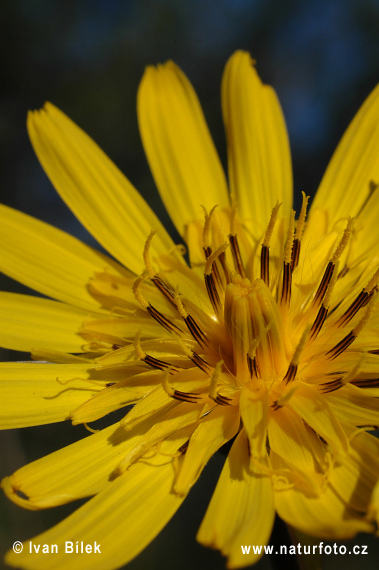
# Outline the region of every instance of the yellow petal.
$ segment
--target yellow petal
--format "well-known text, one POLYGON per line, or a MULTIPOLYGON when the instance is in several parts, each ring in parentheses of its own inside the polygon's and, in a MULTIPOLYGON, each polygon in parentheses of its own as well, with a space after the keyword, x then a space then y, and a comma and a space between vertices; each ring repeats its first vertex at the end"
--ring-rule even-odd
POLYGON ((255 382, 250 382, 244 385, 241 392, 240 401, 240 411, 243 423, 249 439, 250 452, 251 458, 261 458, 266 456, 267 425, 268 419, 268 401, 266 384, 262 381, 258 381, 258 386, 255 382))
POLYGON ((366 207, 356 221, 357 237, 361 244, 360 248, 365 250, 377 243, 378 238, 377 213, 379 205, 379 194, 377 190, 370 196, 370 183, 379 184, 379 87, 377 87, 364 102, 342 138, 330 162, 311 207, 308 224, 309 233, 312 233, 313 223, 313 214, 318 210, 327 211, 329 230, 338 222, 345 223, 348 216, 357 216, 366 203, 366 207))
POLYGON ((228 193, 224 174, 207 126, 196 94, 187 78, 174 63, 169 62, 164 65, 147 68, 140 85, 137 103, 139 126, 146 155, 161 197, 169 213, 179 232, 183 236, 187 223, 203 217, 202 204, 208 211, 215 205, 222 207, 229 205, 228 193))
POLYGON ((32 539, 33 544, 57 544, 58 554, 29 554, 29 541, 25 542, 23 552, 19 555, 10 550, 6 556, 6 563, 19 568, 34 570, 66 570, 68 562, 71 570, 109 570, 118 568, 135 557, 146 545, 150 543, 170 519, 181 504, 184 498, 172 493, 172 487, 175 474, 174 461, 162 456, 159 461, 141 462, 135 465, 126 473, 111 483, 100 493, 59 524, 46 532, 32 539), (87 554, 65 553, 65 541, 73 541, 74 550, 77 540, 80 548, 81 542, 94 545, 95 540, 100 552, 87 554))
POLYGON ((189 445, 186 452, 182 468, 177 478, 175 485, 175 492, 185 495, 197 480, 207 462, 218 449, 233 438, 239 428, 240 418, 237 407, 219 406, 201 421, 191 437, 189 445))
POLYGON ((292 471, 300 473, 306 486, 308 492, 317 495, 319 488, 323 485, 325 480, 323 475, 320 471, 320 463, 323 468, 325 451, 317 435, 305 425, 301 417, 288 408, 284 407, 275 411, 272 415, 268 427, 268 432, 271 451, 279 455, 292 471))
POLYGON ((326 440, 337 454, 345 454, 349 446, 347 438, 339 422, 328 405, 323 396, 311 387, 301 383, 294 392, 288 404, 295 412, 307 422, 307 424, 326 440))
POLYGON ((352 537, 359 532, 372 532, 372 526, 366 521, 362 515, 347 506, 335 493, 329 485, 319 497, 310 497, 305 495, 302 491, 295 488, 277 491, 275 493, 275 503, 276 509, 279 515, 285 522, 308 535, 328 539, 344 539, 352 537))
POLYGON ((164 252, 173 248, 174 244, 161 223, 137 191, 112 162, 92 140, 63 113, 49 102, 42 110, 28 114, 28 131, 35 151, 44 169, 62 198, 85 227, 113 256, 138 275, 143 269, 142 255, 144 244, 152 229, 158 231, 152 245, 152 250, 164 252))
POLYGON ((331 407, 335 416, 340 420, 348 422, 356 426, 379 426, 379 400, 371 395, 365 393, 362 389, 350 384, 347 384, 339 390, 324 395, 325 399, 331 407))
POLYGON ((349 454, 341 459, 340 463, 333 468, 329 478, 329 484, 333 488, 335 493, 347 504, 358 512, 367 512, 374 487, 378 478, 379 468, 379 442, 377 438, 363 431, 360 431, 351 438, 351 450, 349 454))
POLYGON ((129 429, 140 429, 144 434, 143 439, 128 452, 118 467, 118 472, 123 472, 127 469, 137 460, 154 446, 177 431, 187 427, 192 426, 192 432, 196 427, 197 423, 205 405, 177 401, 170 398, 171 402, 165 405, 159 405, 160 397, 160 387, 158 387, 143 398, 129 413, 126 417, 127 421, 129 415, 132 417, 131 422, 122 420, 123 427, 129 429), (143 415, 139 418, 138 413, 143 411, 143 415), (136 413, 133 412, 137 409, 136 413))
POLYGON ((0 320, 2 324, 0 331, 0 345, 5 348, 27 352, 31 352, 33 348, 42 347, 46 349, 53 349, 59 351, 77 353, 84 352, 83 346, 85 341, 78 333, 87 314, 83 311, 62 303, 30 296, 0 292, 0 320))
POLYGON ((100 305, 89 293, 87 289, 89 283, 97 271, 108 271, 112 273, 119 273, 118 265, 107 257, 69 235, 47 224, 6 206, 0 205, 0 239, 1 245, 0 270, 14 279, 48 296, 91 311, 100 310, 100 305))
POLYGON ((62 504, 97 493, 109 482, 109 476, 131 443, 123 430, 119 429, 119 425, 115 424, 96 433, 26 465, 22 467, 10 476, 3 479, 1 486, 9 498, 21 507, 31 510, 43 509, 62 504))
POLYGON ((247 566, 257 561, 265 551, 256 552, 251 548, 249 554, 243 554, 241 545, 254 545, 262 547, 268 543, 274 521, 273 494, 271 479, 262 473, 256 464, 251 472, 249 468, 250 462, 246 432, 242 430, 233 445, 227 459, 211 501, 197 535, 197 540, 204 545, 221 550, 222 554, 228 557, 228 568, 234 568, 247 566))
POLYGON ((73 425, 92 422, 104 416, 113 411, 137 402, 153 390, 160 381, 158 371, 150 371, 137 374, 133 374, 133 370, 128 369, 127 374, 127 379, 122 380, 102 391, 92 398, 81 405, 70 413, 73 425))
POLYGON ((243 218, 247 219, 255 238, 259 238, 267 228, 272 210, 278 200, 283 203, 281 214, 288 219, 292 204, 292 175, 289 142, 285 124, 280 105, 272 88, 262 84, 253 66, 249 54, 238 50, 229 60, 226 66, 222 83, 222 106, 228 146, 228 165, 230 189, 236 201, 238 210, 243 218))
POLYGON ((30 362, 22 363, 0 363, 0 398, 2 410, 0 425, 0 429, 7 429, 52 423, 69 419, 69 412, 93 396, 104 387, 104 382, 88 381, 90 373, 88 364, 59 365, 30 362))

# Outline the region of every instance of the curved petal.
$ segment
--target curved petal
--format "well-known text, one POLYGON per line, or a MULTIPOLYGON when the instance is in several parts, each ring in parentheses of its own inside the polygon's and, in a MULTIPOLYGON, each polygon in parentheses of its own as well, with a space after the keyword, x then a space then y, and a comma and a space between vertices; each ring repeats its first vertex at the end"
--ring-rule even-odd
POLYGON ((69 412, 93 396, 104 387, 104 382, 89 382, 89 364, 48 364, 33 362, 26 362, 22 363, 0 363, 0 399, 2 406, 0 429, 8 429, 53 423, 69 419, 69 412))
POLYGON ((66 233, 34 218, 0 204, 0 239, 1 245, 0 270, 12 278, 48 296, 91 311, 100 310, 100 305, 89 293, 88 286, 96 272, 106 272, 119 274, 123 269, 110 259, 66 233))
POLYGON ((325 483, 325 476, 322 470, 326 470, 327 466, 325 460, 325 450, 317 435, 303 422, 302 418, 286 407, 277 410, 273 413, 268 426, 268 433, 270 445, 270 450, 280 456, 290 470, 297 482, 300 483, 299 474, 301 478, 301 485, 304 485, 307 492, 313 495, 317 495, 325 483))
POLYGON ((162 199, 179 232, 182 236, 188 222, 204 217, 201 204, 209 211, 215 205, 222 207, 229 205, 228 192, 224 173, 209 132, 196 94, 188 79, 172 61, 164 65, 147 68, 140 84, 137 102, 138 119, 142 140, 147 158, 162 199))
POLYGON ((232 439, 237 432, 240 421, 238 410, 234 407, 222 406, 218 406, 210 415, 205 417, 199 424, 191 437, 188 448, 186 452, 182 468, 175 483, 174 491, 184 496, 197 480, 206 464, 212 456, 220 447, 232 439))
POLYGON ((281 214, 287 219, 291 210, 292 202, 292 171, 289 142, 283 115, 275 93, 271 87, 262 84, 253 66, 249 54, 238 50, 229 60, 226 66, 222 82, 222 109, 227 138, 229 182, 231 193, 237 203, 237 207, 243 219, 254 220, 253 235, 259 238, 267 228, 272 210, 278 200, 283 203, 281 214))
POLYGON ((29 114, 28 119, 28 127, 29 135, 35 151, 44 169, 61 197, 89 232, 117 259, 138 275, 143 269, 143 261, 142 254, 145 241, 152 230, 157 230, 157 235, 152 244, 152 251, 163 253, 173 248, 174 244, 166 231, 148 205, 132 185, 89 136, 72 122, 65 114, 48 102, 43 109, 29 114))
POLYGON ((50 554, 29 553, 29 544, 25 544, 23 552, 19 554, 9 551, 6 556, 6 562, 12 566, 34 570, 66 570, 68 562, 71 570, 108 570, 118 568, 132 559, 152 541, 174 514, 184 499, 171 491, 175 475, 175 463, 173 458, 168 461, 166 456, 146 462, 140 462, 132 466, 130 470, 107 486, 104 490, 56 526, 31 540, 35 544, 56 544, 58 552, 50 554), (75 552, 75 542, 98 546, 98 551, 85 554, 75 552), (74 551, 68 555, 65 551, 65 541, 73 541, 74 551))
POLYGON ((341 463, 334 467, 329 478, 329 484, 333 488, 335 493, 347 504, 358 512, 367 512, 369 506, 372 493, 378 478, 379 468, 379 442, 377 438, 366 432, 356 430, 351 440, 351 450, 350 454, 342 459, 341 463))
POLYGON ((342 456, 348 451, 349 445, 348 439, 339 422, 333 413, 332 409, 321 395, 315 389, 308 385, 299 383, 288 404, 289 408, 292 408, 313 430, 324 438, 333 449, 336 454, 342 456))
POLYGON ((211 501, 197 535, 197 540, 204 545, 219 549, 228 559, 228 568, 236 568, 250 565, 257 561, 264 553, 263 547, 268 543, 273 525, 275 513, 273 503, 273 491, 270 477, 264 475, 258 465, 254 465, 253 470, 249 469, 250 459, 248 449, 248 441, 244 430, 242 430, 233 444, 227 459, 211 501), (255 545, 261 549, 256 552, 252 547, 247 555, 243 553, 241 545, 255 545))
POLYGON ((0 292, 0 320, 2 324, 0 331, 0 346, 14 350, 30 352, 34 349, 42 347, 48 349, 70 353, 78 353, 85 352, 83 346, 85 341, 78 333, 88 314, 84 311, 56 301, 19 294, 0 292))
POLYGON ((314 222, 314 214, 319 210, 326 212, 328 228, 332 230, 335 223, 342 221, 346 226, 346 218, 359 216, 355 223, 355 227, 360 245, 360 249, 368 249, 377 243, 379 236, 378 232, 377 215, 379 204, 379 191, 377 187, 379 183, 379 85, 370 95, 363 104, 343 136, 329 164, 311 207, 308 222, 308 230, 311 234, 314 222))
POLYGON ((277 491, 275 494, 275 505, 279 516, 288 524, 294 527, 309 536, 313 536, 328 539, 344 539, 352 537, 359 532, 372 532, 372 525, 368 523, 362 515, 347 506, 335 493, 328 485, 319 497, 309 497, 295 487, 290 489, 277 491))

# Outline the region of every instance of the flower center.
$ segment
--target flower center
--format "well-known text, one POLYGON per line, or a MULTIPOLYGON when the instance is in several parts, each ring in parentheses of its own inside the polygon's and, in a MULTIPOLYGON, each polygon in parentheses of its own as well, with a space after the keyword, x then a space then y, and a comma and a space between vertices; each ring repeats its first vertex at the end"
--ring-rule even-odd
POLYGON ((233 372, 241 385, 250 380, 253 374, 269 380, 281 373, 286 366, 287 361, 285 355, 282 339, 282 322, 277 305, 269 289, 262 279, 256 279, 253 283, 247 278, 237 274, 226 287, 224 313, 225 326, 233 346, 233 372))

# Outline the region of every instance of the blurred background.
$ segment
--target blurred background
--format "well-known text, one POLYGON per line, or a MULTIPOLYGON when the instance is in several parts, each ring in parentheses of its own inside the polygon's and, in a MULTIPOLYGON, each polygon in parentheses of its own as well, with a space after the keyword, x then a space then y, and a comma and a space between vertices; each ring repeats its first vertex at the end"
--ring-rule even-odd
MULTIPOLYGON (((47 99, 56 104, 92 136, 124 172, 172 230, 171 225, 161 206, 143 151, 138 131, 135 105, 137 88, 145 66, 172 59, 185 71, 197 90, 209 125, 224 164, 226 156, 220 105, 220 82, 226 59, 237 49, 249 50, 255 60, 262 79, 276 88, 285 114, 292 148, 295 188, 297 195, 303 190, 313 195, 335 147, 348 124, 379 78, 379 0, 45 0, 2 0, 0 8, 0 201, 55 225, 93 245, 93 240, 79 224, 54 191, 35 157, 27 137, 25 122, 27 109, 40 108, 47 99)), ((195 567, 224 568, 222 556, 195 544, 195 534, 204 513, 223 461, 221 454, 211 462, 180 513, 143 555, 128 565, 131 570, 160 568, 189 570, 195 567)), ((8 474, 27 462, 87 435, 84 428, 64 424, 12 432, 2 436, 0 476, 8 474)), ((36 513, 24 511, 1 498, 0 546, 2 554, 17 540, 23 540, 49 527, 68 513, 72 506, 36 513)), ((325 567, 377 568, 378 544, 364 536, 356 539, 357 544, 369 544, 367 557, 328 557, 325 567)), ((1 276, 1 289, 25 292, 21 286, 1 276)), ((284 567, 283 560, 264 560, 256 568, 284 567)), ((3 350, 1 360, 26 357, 3 350)))

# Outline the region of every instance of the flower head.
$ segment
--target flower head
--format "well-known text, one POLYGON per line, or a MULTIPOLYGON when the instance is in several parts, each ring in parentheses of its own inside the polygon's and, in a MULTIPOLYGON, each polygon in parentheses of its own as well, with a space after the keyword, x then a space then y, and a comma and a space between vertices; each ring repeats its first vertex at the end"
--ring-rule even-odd
MULTIPOLYGON (((92 140, 51 104, 28 117, 31 142, 49 178, 76 216, 117 261, 99 253, 66 234, 6 207, 1 208, 4 255, 1 262, 4 272, 58 301, 3 293, 0 299, 8 326, 1 340, 6 347, 31 351, 34 358, 48 363, 2 365, 2 390, 7 403, 3 427, 35 425, 71 419, 74 424, 92 423, 110 412, 135 403, 121 421, 22 468, 1 483, 6 493, 14 502, 28 509, 42 509, 84 497, 95 496, 72 515, 39 537, 37 542, 62 545, 66 540, 101 541, 101 556, 71 556, 71 568, 117 568, 138 554, 153 539, 179 507, 212 455, 227 442, 234 440, 197 538, 205 545, 217 548, 227 557, 230 568, 252 564, 260 555, 242 553, 241 544, 267 544, 276 514, 300 532, 325 538, 344 538, 375 529, 376 503, 370 499, 379 473, 379 441, 367 432, 379 423, 378 289, 379 271, 377 216, 379 205, 379 90, 372 92, 341 141, 308 214, 308 197, 304 192, 299 212, 292 211, 292 185, 289 146, 280 107, 273 90, 261 83, 247 53, 238 52, 228 61, 222 83, 222 106, 228 146, 229 190, 197 98, 187 79, 173 63, 146 70, 138 95, 138 117, 145 151, 163 201, 187 247, 174 242, 142 198, 92 140)), ((7 563, 27 568, 50 568, 52 560, 26 553, 7 555, 7 563)), ((63 546, 54 557, 54 568, 67 567, 63 546)))

